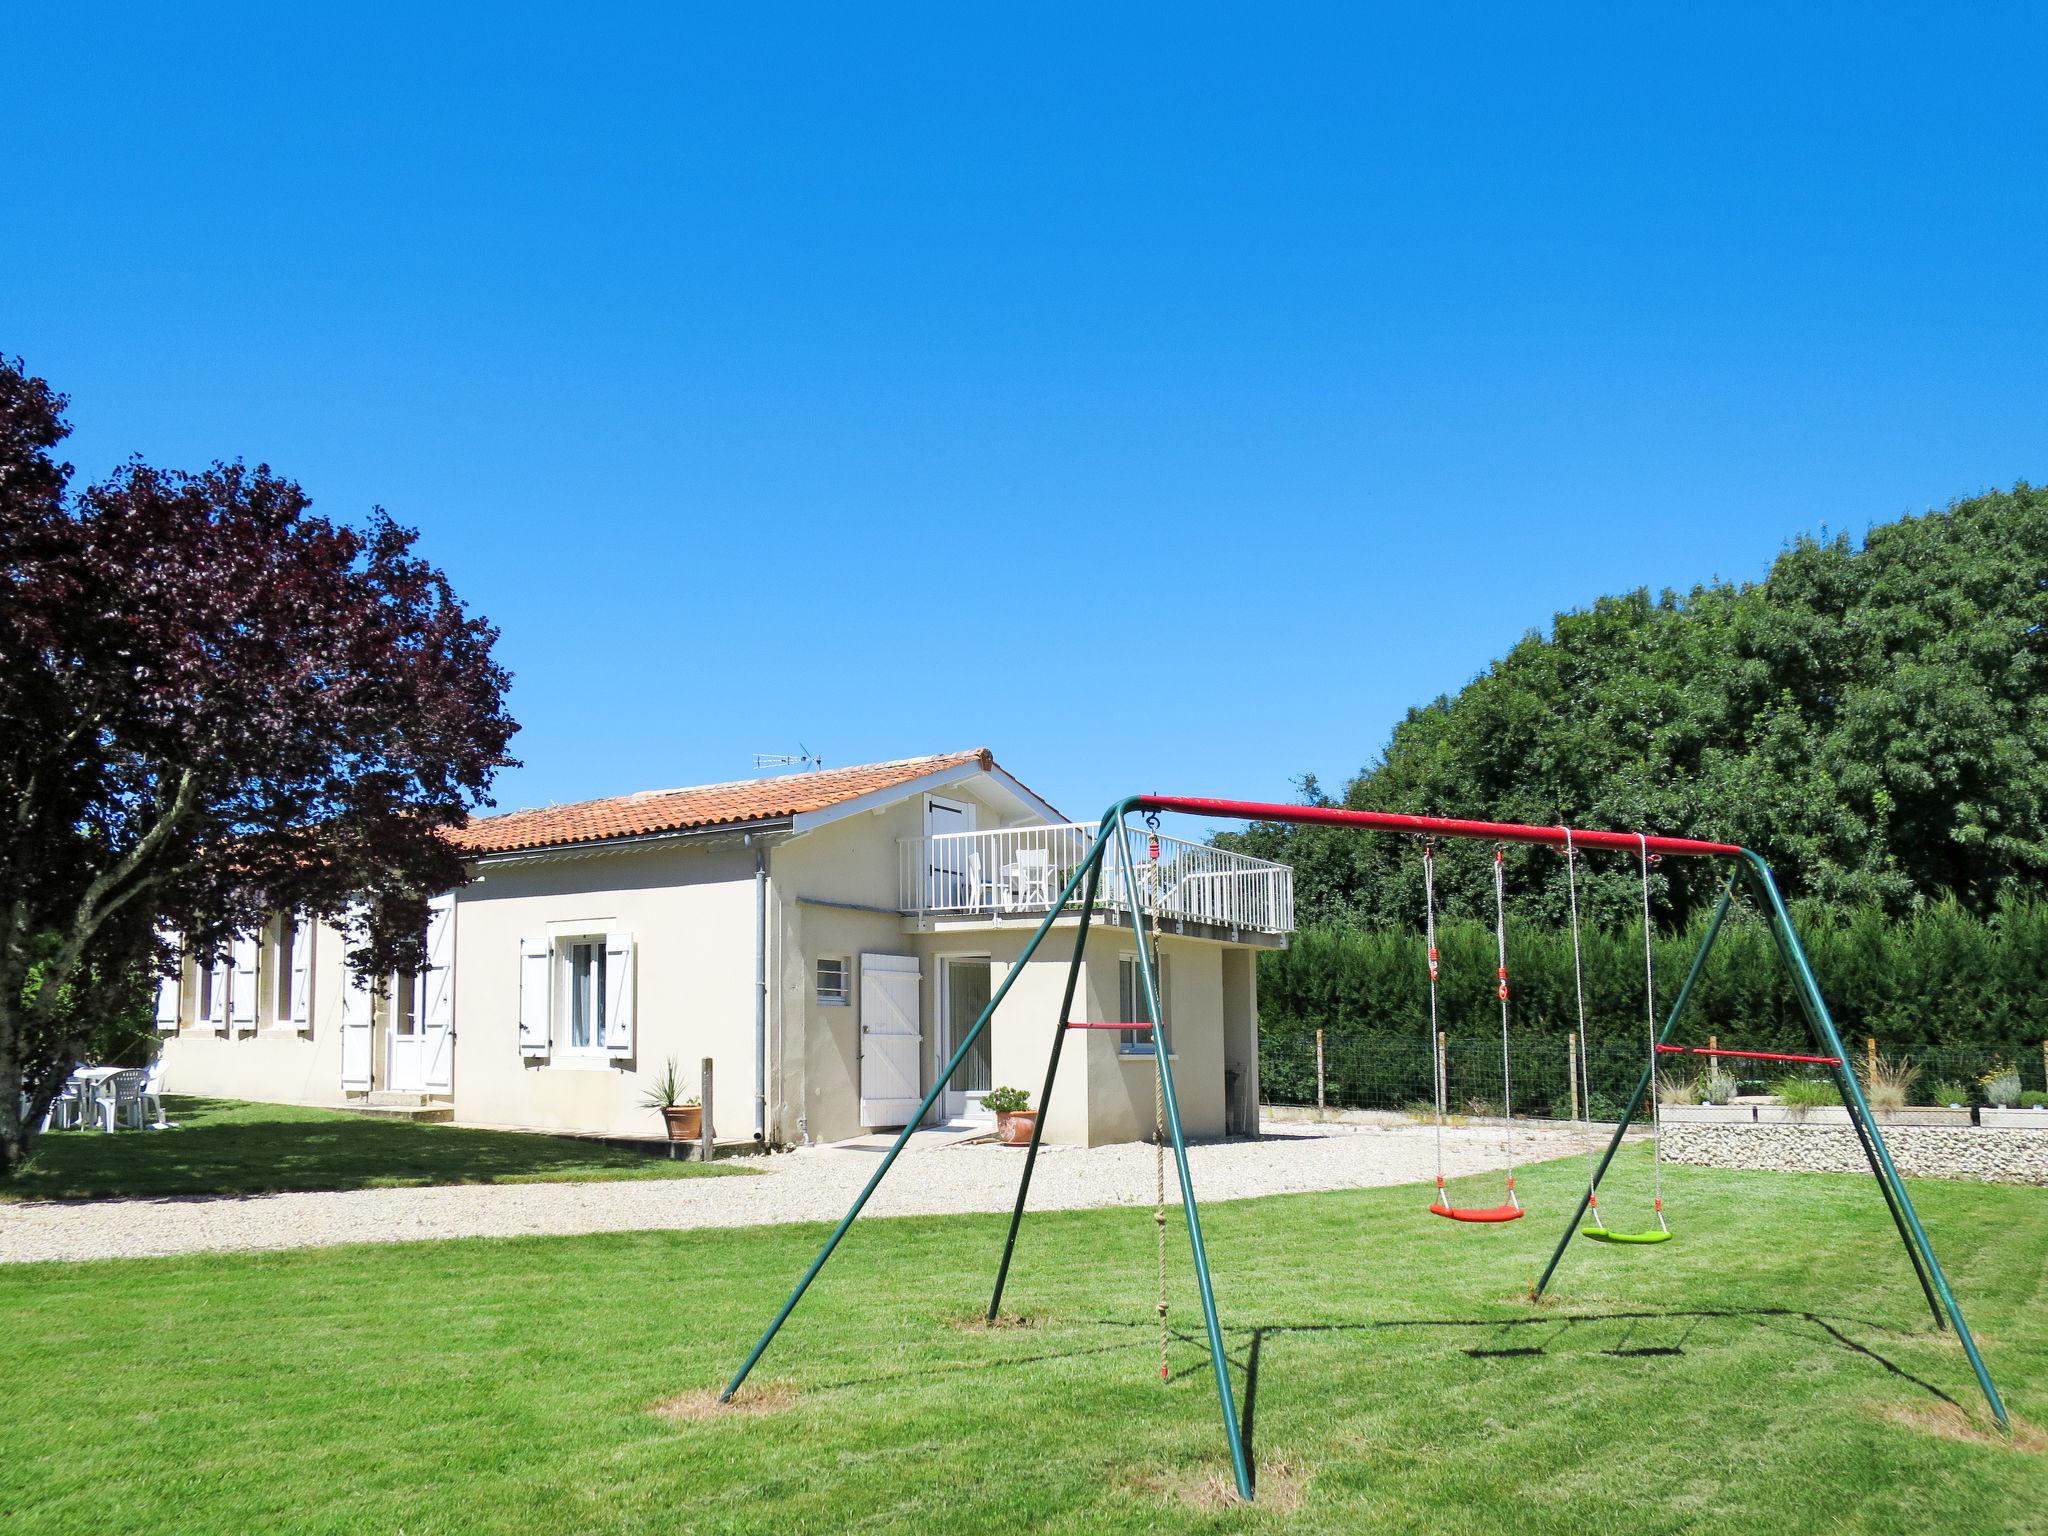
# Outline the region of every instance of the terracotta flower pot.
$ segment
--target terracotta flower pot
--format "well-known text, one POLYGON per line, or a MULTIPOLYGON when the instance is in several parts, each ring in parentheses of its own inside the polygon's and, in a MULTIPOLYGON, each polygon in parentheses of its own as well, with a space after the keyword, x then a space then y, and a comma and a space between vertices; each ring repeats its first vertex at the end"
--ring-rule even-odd
POLYGON ((669 1138, 673 1141, 693 1141, 700 1138, 702 1110, 701 1105, 669 1105, 660 1110, 667 1123, 669 1138))
POLYGON ((1004 1111, 997 1114, 997 1139, 999 1144, 1009 1146, 1024 1146, 1029 1144, 1037 1117, 1037 1111, 1024 1110, 1020 1111, 1004 1111))

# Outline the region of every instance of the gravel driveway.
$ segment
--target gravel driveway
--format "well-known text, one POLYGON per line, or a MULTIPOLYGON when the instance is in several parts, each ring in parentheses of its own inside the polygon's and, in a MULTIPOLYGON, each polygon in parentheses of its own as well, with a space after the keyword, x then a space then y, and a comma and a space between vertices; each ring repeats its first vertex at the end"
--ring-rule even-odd
MULTIPOLYGON (((734 1162, 760 1171, 754 1177, 589 1183, 478 1185, 239 1196, 0 1205, 0 1262, 68 1261, 472 1237, 683 1229, 836 1220, 878 1163, 891 1138, 879 1137, 734 1162)), ((1194 1144, 1188 1153, 1197 1195, 1205 1202, 1287 1193, 1425 1182, 1435 1175, 1434 1131, 1404 1121, 1374 1126, 1274 1125, 1259 1139, 1194 1144)), ((1006 1211, 1013 1201, 1024 1152, 927 1133, 915 1137, 866 1210, 876 1216, 1006 1211)), ((1093 1148, 1046 1148, 1034 1173, 1031 1207, 1040 1210, 1151 1204, 1154 1154, 1148 1143, 1093 1148)), ((1447 1167, 1454 1175, 1503 1166, 1505 1138, 1497 1126, 1464 1126, 1444 1132, 1447 1167)), ((1568 1127, 1516 1127, 1516 1160, 1531 1161, 1584 1150, 1583 1134, 1568 1127)))

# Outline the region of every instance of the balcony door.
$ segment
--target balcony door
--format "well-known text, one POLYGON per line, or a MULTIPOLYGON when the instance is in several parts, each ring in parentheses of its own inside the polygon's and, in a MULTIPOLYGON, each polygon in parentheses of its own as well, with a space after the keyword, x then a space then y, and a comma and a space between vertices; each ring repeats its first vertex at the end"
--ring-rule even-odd
MULTIPOLYGON (((988 956, 951 956, 940 959, 939 1042, 939 1066, 948 1060, 989 1003, 992 984, 992 962, 988 956)), ((991 1022, 948 1082, 941 1107, 946 1119, 979 1118, 989 1113, 982 1107, 982 1097, 992 1086, 991 1022)))
POLYGON ((926 798, 924 825, 926 858, 926 909, 945 911, 971 907, 972 868, 977 856, 972 848, 973 838, 949 834, 972 833, 975 823, 973 804, 932 795, 926 798))

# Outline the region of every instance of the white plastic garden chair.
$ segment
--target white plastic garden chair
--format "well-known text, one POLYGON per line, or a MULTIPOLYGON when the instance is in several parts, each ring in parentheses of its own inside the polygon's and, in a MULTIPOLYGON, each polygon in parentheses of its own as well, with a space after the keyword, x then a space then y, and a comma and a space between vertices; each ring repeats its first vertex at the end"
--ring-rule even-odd
MULTIPOLYGON (((41 1122, 40 1129, 45 1132, 55 1129, 76 1129, 80 1124, 81 1108, 74 1081, 67 1081, 52 1099, 41 1122)), ((26 1095, 22 1107, 27 1108, 26 1095)))
POLYGON ((144 1075, 141 1071, 127 1070, 113 1074, 101 1083, 93 1109, 93 1118, 105 1134, 113 1134, 124 1121, 137 1130, 143 1127, 142 1087, 144 1075))
POLYGON ((141 1118, 150 1128, 159 1130, 174 1128, 173 1124, 167 1120, 162 1099, 164 1072, 163 1057, 157 1056, 145 1070, 139 1088, 141 1118))

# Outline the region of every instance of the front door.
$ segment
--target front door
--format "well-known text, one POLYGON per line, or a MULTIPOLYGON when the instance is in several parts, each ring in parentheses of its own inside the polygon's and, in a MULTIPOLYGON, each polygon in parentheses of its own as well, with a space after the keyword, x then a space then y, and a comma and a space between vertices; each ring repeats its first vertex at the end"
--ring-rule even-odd
MULTIPOLYGON (((991 995, 992 967, 988 956, 950 957, 941 960, 940 1037, 940 1063, 949 1060, 988 1004, 991 995)), ((992 1087, 991 1025, 975 1042, 947 1084, 942 1107, 947 1119, 987 1115, 980 1098, 992 1087)))
POLYGON ((924 1096, 921 1086, 920 968, 917 956, 867 953, 860 956, 860 1118, 863 1126, 890 1127, 906 1125, 916 1114, 924 1096))
POLYGON ((426 1086, 425 1042, 419 1008, 420 992, 417 978, 410 974, 398 974, 392 980, 388 997, 386 1088, 390 1091, 424 1093, 426 1086))

